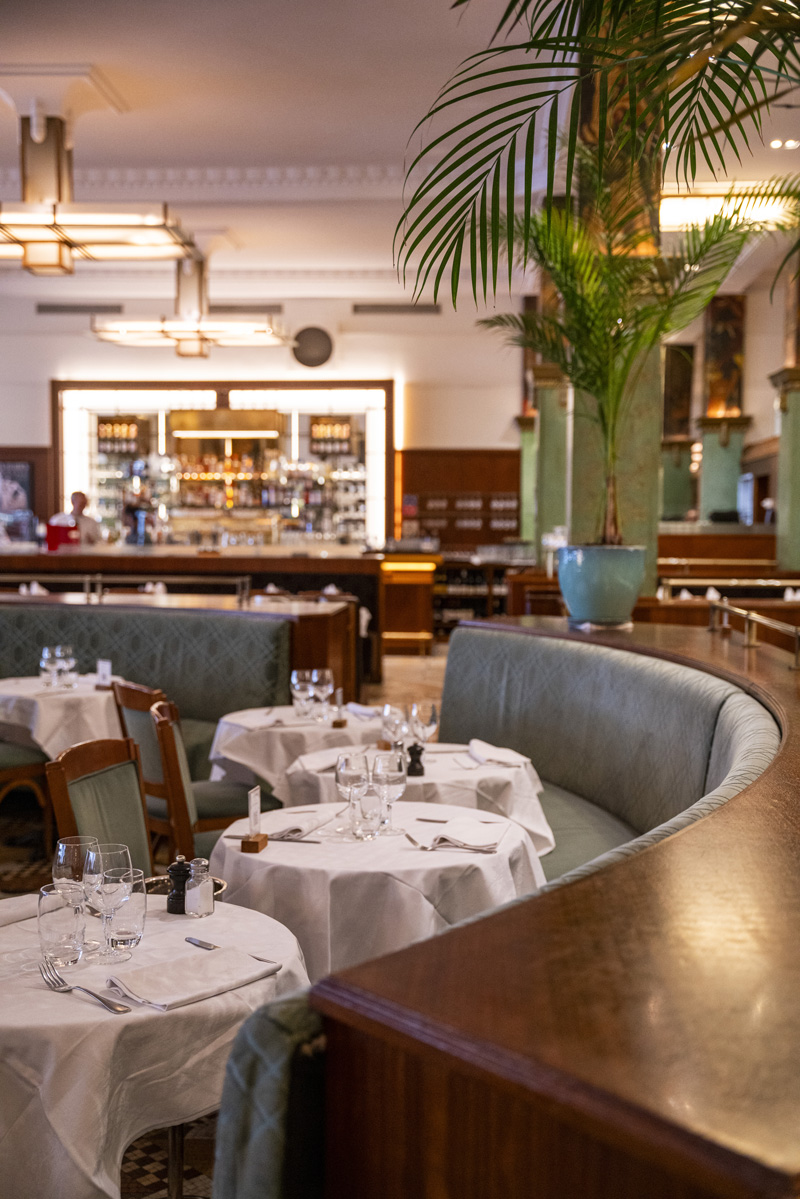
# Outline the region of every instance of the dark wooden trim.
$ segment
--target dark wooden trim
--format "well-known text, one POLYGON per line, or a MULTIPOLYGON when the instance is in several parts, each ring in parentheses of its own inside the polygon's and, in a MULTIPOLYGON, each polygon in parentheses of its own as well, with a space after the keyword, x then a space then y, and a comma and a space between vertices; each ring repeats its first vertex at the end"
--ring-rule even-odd
POLYGON ((51 381, 50 388, 50 436, 53 458, 52 472, 55 512, 60 511, 62 506, 63 474, 63 435, 61 393, 61 384, 51 381))
MULTIPOLYGON (((526 1143, 544 1129, 573 1130, 570 1157, 533 1169, 540 1199, 626 1199, 790 1196, 800 1189, 800 1144, 796 1135, 800 1098, 800 1009, 797 1004, 796 912, 800 909, 800 803, 800 677, 789 669, 790 655, 766 644, 748 650, 739 636, 665 625, 638 625, 632 633, 583 634, 552 618, 474 622, 479 628, 591 643, 679 663, 732 682, 766 706, 782 728, 781 748, 767 769, 738 795, 686 829, 586 878, 319 982, 311 994, 329 1029, 328 1093, 335 1136, 328 1199, 364 1199, 377 1177, 392 1179, 386 1139, 366 1115, 350 1137, 347 1105, 363 1092, 376 1112, 391 1102, 397 1143, 416 1146, 403 1179, 407 1194, 422 1193, 435 1177, 442 1192, 468 1199, 524 1199, 532 1186, 526 1143), (483 1155, 502 1132, 504 1114, 517 1119, 521 1110, 527 1122, 497 1157, 504 1185, 448 1187, 450 1164, 476 1144, 483 1155), (472 1088, 483 1100, 461 1124, 452 1113, 463 1090, 472 1088), (587 1162, 577 1185, 571 1162, 576 1154, 587 1162), (600 1169, 598 1145, 614 1168, 600 1169), (478 1112, 495 1112, 492 1129, 478 1112)), ((379 1192, 391 1199, 403 1193, 392 1183, 379 1192)))

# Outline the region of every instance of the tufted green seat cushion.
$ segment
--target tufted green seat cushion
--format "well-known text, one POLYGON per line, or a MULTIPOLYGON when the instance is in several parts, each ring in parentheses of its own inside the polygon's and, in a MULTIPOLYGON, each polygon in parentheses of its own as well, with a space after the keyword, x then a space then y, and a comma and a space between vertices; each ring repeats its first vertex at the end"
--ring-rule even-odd
MULTIPOLYGON (((198 819, 211 819, 219 817, 227 817, 232 821, 248 815, 248 802, 247 795, 249 788, 246 784, 232 783, 224 781, 203 781, 191 783, 198 819)), ((146 802, 148 811, 151 816, 161 819, 167 820, 167 800, 157 797, 147 796, 146 802)), ((262 781, 261 786, 262 795, 261 810, 265 812, 281 807, 280 801, 275 798, 268 783, 262 781)))
POLYGON ((35 674, 41 645, 71 643, 81 672, 94 669, 97 658, 110 658, 115 672, 127 680, 162 690, 179 707, 182 718, 214 723, 226 713, 245 708, 289 703, 289 622, 249 613, 143 609, 127 610, 120 607, 35 605, 0 608, 0 677, 35 674))
POLYGON ((704 794, 710 753, 719 712, 726 699, 739 691, 731 684, 695 669, 643 655, 582 642, 480 629, 456 629, 451 639, 443 695, 440 740, 464 743, 474 736, 527 753, 541 777, 571 793, 585 797, 640 833, 680 813, 704 794))
POLYGON ((0 771, 12 768, 48 762, 48 756, 39 749, 19 745, 10 742, 0 741, 0 771))
POLYGON ((540 797, 542 808, 555 837, 555 848, 540 859, 546 878, 550 881, 633 839, 637 830, 599 806, 553 784, 544 782, 544 790, 540 797))

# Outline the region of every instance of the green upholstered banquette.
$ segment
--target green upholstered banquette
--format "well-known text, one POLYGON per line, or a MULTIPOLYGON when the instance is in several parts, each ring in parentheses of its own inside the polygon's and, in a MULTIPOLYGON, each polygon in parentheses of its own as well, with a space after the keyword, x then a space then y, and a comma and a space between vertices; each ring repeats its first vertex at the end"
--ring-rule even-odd
POLYGON ((207 777, 209 751, 218 719, 230 711, 289 702, 290 628, 288 622, 265 615, 233 612, 107 608, 100 606, 41 605, 0 607, 0 677, 27 676, 37 673, 40 647, 64 642, 72 646, 80 672, 93 671, 98 658, 110 658, 114 673, 129 681, 161 689, 180 709, 183 732, 194 778, 207 777))
POLYGON ((570 880, 641 849, 697 820, 741 791, 769 765, 780 743, 780 729, 770 712, 751 695, 719 677, 671 661, 586 642, 492 628, 459 627, 450 638, 439 735, 442 742, 467 742, 472 736, 528 754, 545 785, 541 803, 555 835, 555 849, 541 860, 548 880, 570 880))

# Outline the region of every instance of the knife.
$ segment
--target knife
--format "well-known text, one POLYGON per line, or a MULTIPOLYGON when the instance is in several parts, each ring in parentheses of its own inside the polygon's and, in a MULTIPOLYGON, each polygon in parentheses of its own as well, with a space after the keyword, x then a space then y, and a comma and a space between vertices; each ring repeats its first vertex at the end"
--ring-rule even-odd
MULTIPOLYGON (((185 937, 186 942, 205 950, 213 950, 221 948, 221 947, 213 943, 208 942, 192 937, 185 937)), ((270 964, 277 965, 277 970, 273 973, 276 973, 282 969, 282 963, 278 963, 271 959, 266 959, 257 955, 247 954, 257 960, 270 964)))

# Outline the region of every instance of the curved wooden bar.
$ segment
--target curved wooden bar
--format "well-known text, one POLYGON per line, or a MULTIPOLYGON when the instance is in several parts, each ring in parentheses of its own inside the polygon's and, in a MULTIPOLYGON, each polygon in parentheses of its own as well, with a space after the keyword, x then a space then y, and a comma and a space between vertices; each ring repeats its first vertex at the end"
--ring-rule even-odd
POLYGON ((538 635, 582 639, 681 662, 730 679, 766 704, 782 727, 782 745, 770 768, 738 796, 682 832, 600 872, 395 954, 323 980, 313 990, 313 1004, 325 1015, 328 1034, 328 1199, 398 1199, 415 1196, 457 1199, 706 1199, 711 1196, 790 1196, 800 1192, 800 675, 790 670, 791 656, 769 645, 745 650, 739 633, 728 637, 693 628, 638 626, 632 634, 587 635, 569 632, 561 620, 526 618, 493 623, 538 635))

